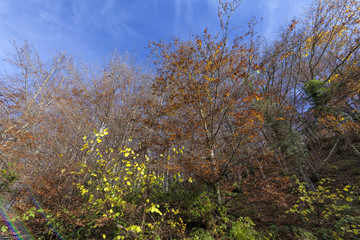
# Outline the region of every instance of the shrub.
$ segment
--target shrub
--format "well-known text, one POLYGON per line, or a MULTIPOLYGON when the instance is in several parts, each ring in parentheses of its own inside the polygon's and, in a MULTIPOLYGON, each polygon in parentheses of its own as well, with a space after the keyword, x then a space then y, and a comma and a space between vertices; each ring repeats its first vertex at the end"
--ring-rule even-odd
MULTIPOLYGON (((105 160, 105 155, 116 151, 110 148, 103 153, 99 149, 95 149, 97 158, 95 166, 89 166, 81 163, 79 171, 73 173, 81 176, 87 180, 76 184, 78 189, 87 202, 84 228, 88 229, 88 233, 93 237, 102 238, 122 239, 129 238, 149 238, 164 237, 171 238, 184 236, 186 226, 178 215, 179 210, 171 207, 168 204, 158 201, 158 197, 164 190, 164 180, 163 176, 149 170, 149 159, 147 156, 138 163, 139 156, 130 147, 125 147, 118 150, 122 158, 113 158, 109 160, 105 160)), ((96 142, 101 142, 101 138, 107 134, 106 130, 97 134, 96 142)), ((89 145, 86 140, 82 149, 89 152, 89 145)))
POLYGON ((300 183, 297 179, 296 182, 297 187, 296 191, 299 196, 299 199, 296 204, 292 206, 288 212, 297 214, 301 216, 309 229, 319 233, 321 232, 325 233, 327 228, 331 232, 333 237, 337 239, 359 236, 360 230, 360 223, 359 210, 356 206, 351 204, 355 201, 360 200, 357 196, 359 189, 358 187, 348 185, 341 189, 337 189, 333 190, 329 185, 329 183, 334 180, 328 179, 322 179, 319 183, 319 185, 315 191, 311 191, 307 190, 304 183, 300 183))

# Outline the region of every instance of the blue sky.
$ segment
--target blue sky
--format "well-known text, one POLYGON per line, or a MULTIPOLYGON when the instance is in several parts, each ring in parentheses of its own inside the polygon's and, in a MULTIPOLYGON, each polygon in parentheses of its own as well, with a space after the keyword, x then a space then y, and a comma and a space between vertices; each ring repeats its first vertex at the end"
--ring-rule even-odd
MULTIPOLYGON (((33 44, 42 58, 47 59, 52 54, 59 50, 64 51, 74 56, 76 61, 87 62, 100 62, 116 49, 121 53, 128 52, 133 55, 137 56, 138 60, 145 61, 149 52, 146 48, 150 40, 170 40, 174 37, 187 38, 192 34, 200 34, 207 26, 211 32, 217 32, 219 28, 217 13, 218 0, 0 0, 0 58, 4 58, 6 54, 13 51, 9 39, 13 39, 19 44, 26 40, 33 44)), ((246 28, 248 21, 253 17, 264 18, 258 30, 268 39, 273 39, 279 26, 290 21, 293 16, 301 14, 303 8, 310 4, 311 0, 244 0, 233 16, 231 24, 239 26, 239 30, 246 28)), ((0 72, 7 70, 8 66, 1 61, 0 66, 0 72)))

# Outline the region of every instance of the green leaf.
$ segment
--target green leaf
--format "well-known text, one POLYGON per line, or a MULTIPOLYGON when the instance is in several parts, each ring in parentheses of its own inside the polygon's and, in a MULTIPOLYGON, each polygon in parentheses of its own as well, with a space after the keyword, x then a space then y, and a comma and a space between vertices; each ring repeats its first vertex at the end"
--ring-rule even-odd
POLYGON ((126 229, 129 230, 133 231, 137 233, 140 233, 142 231, 140 226, 136 225, 132 225, 126 229))
POLYGON ((159 214, 160 215, 162 215, 162 212, 158 209, 159 205, 156 205, 152 203, 152 206, 146 210, 146 212, 150 212, 149 211, 153 213, 155 212, 159 214))
POLYGON ((8 227, 3 225, 1 228, 1 232, 3 233, 7 232, 8 228, 8 227))

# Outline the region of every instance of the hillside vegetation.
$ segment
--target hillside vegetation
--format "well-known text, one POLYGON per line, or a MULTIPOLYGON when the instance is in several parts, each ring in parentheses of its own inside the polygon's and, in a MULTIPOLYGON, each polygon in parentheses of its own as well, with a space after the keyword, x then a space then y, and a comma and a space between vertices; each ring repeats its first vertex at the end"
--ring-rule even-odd
POLYGON ((49 61, 42 61, 32 45, 26 42, 20 46, 14 43, 14 50, 7 60, 18 72, 2 77, 0 87, 0 223, 1 239, 120 239, 360 239, 360 32, 360 3, 355 0, 315 0, 303 16, 282 27, 276 41, 266 44, 257 32, 257 21, 251 21, 246 31, 240 32, 230 24, 231 16, 239 5, 239 1, 219 2, 220 33, 215 36, 206 31, 187 40, 175 39, 169 42, 152 42, 149 47, 153 61, 153 71, 139 65, 129 56, 122 56, 115 52, 104 64, 95 68, 75 63, 68 54, 58 53, 49 61))

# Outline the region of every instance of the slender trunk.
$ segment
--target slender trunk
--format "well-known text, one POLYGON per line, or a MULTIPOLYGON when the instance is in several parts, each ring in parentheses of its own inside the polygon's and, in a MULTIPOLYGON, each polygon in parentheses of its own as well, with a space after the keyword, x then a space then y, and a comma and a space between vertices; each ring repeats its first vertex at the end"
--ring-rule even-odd
POLYGON ((316 189, 314 185, 307 175, 305 173, 303 170, 303 169, 300 168, 300 172, 304 179, 307 186, 311 191, 315 191, 316 189))
POLYGON ((349 143, 351 149, 355 155, 359 158, 360 158, 360 153, 354 145, 355 144, 349 143))
POLYGON ((206 133, 207 139, 207 145, 209 149, 210 159, 211 170, 214 177, 215 175, 215 178, 216 176, 214 188, 215 186, 215 191, 217 198, 217 202, 219 206, 222 205, 222 200, 221 195, 220 184, 219 180, 217 176, 218 172, 216 167, 216 163, 214 149, 214 145, 213 140, 214 142, 215 137, 212 132, 209 128, 208 124, 206 120, 206 116, 203 110, 201 105, 199 113, 204 125, 203 126, 206 133))
POLYGON ((168 192, 169 192, 169 172, 170 171, 166 170, 165 185, 165 191, 168 192))
MULTIPOLYGON (((222 204, 221 191, 220 187, 220 183, 217 178, 215 184, 215 190, 217 198, 217 202, 220 207, 222 204)), ((215 177, 217 174, 217 170, 215 166, 216 166, 215 159, 214 151, 211 147, 210 152, 210 156, 212 168, 212 171, 215 177)))

